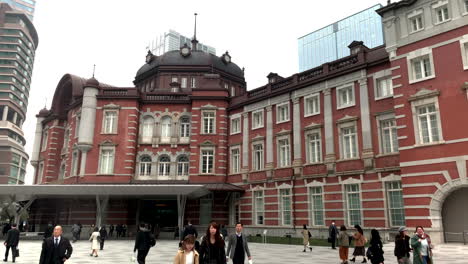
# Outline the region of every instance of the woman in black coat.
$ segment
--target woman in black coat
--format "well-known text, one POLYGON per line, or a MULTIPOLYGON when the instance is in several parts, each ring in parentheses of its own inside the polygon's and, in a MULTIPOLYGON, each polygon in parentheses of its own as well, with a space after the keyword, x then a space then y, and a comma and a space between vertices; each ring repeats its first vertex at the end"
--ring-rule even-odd
POLYGON ((368 249, 367 257, 370 259, 372 264, 384 264, 384 259, 383 255, 384 253, 382 248, 383 246, 379 232, 375 229, 371 229, 371 235, 370 246, 368 249))
POLYGON ((213 221, 208 227, 205 235, 202 240, 200 248, 200 264, 226 264, 225 243, 220 234, 219 226, 213 221))

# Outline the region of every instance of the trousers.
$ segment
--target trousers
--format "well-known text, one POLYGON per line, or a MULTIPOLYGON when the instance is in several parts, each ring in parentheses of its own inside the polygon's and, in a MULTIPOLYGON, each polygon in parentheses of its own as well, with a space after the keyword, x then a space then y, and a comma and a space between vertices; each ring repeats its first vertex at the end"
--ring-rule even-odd
POLYGON ((8 245, 6 246, 5 259, 6 261, 8 258, 9 252, 11 247, 12 255, 12 260, 15 261, 16 256, 15 252, 16 254, 16 246, 8 245))

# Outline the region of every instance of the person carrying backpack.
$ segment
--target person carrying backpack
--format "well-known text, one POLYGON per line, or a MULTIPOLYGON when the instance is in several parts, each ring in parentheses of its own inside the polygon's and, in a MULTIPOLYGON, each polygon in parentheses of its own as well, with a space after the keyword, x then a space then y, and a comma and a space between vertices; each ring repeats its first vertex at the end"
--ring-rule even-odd
POLYGON ((310 245, 309 241, 311 237, 311 235, 310 231, 308 231, 306 223, 305 225, 304 223, 302 232, 303 238, 303 243, 304 247, 303 252, 306 252, 306 248, 309 248, 310 251, 312 251, 312 247, 310 245))
POLYGON ((138 249, 137 260, 138 264, 145 264, 145 259, 148 254, 151 247, 155 246, 156 242, 154 235, 150 233, 150 231, 148 226, 149 225, 141 223, 139 229, 140 229, 138 233, 137 234, 135 242, 134 251, 135 253, 138 249))

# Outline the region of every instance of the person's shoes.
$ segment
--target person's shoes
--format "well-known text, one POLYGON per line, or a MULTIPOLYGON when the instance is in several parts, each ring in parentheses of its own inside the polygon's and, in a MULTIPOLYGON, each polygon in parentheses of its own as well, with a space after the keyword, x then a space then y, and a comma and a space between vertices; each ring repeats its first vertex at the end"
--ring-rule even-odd
POLYGON ((90 254, 90 256, 93 256, 93 254, 90 254))
POLYGON ((312 253, 312 247, 309 247, 309 248, 312 253))
POLYGON ((305 248, 303 251, 304 252, 306 252, 305 248))
POLYGON ((365 257, 361 263, 367 263, 367 261, 365 257))
POLYGON ((351 262, 355 262, 355 257, 351 258, 353 259, 350 259, 351 262))
POLYGON ((96 259, 98 256, 99 255, 95 255, 96 259))
POLYGON ((7 259, 3 259, 4 262, 7 262, 7 259))

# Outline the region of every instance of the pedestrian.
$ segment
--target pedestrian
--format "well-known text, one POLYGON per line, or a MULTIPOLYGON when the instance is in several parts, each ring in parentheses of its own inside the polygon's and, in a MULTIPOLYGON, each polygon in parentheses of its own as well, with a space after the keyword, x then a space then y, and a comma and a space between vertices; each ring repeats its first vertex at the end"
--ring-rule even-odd
POLYGON ((228 241, 229 243, 227 249, 227 256, 232 259, 233 263, 234 264, 244 264, 245 258, 245 254, 247 254, 248 259, 250 260, 252 259, 250 251, 248 245, 247 238, 242 234, 243 228, 243 227, 242 223, 237 223, 236 226, 236 232, 235 234, 231 234, 228 241))
POLYGON ((108 234, 105 226, 104 224, 99 231, 100 235, 100 250, 103 250, 104 248, 104 243, 107 238, 108 234))
POLYGON ((11 226, 11 229, 7 232, 6 237, 4 244, 6 248, 5 257, 3 261, 7 262, 10 249, 11 249, 12 255, 12 262, 15 262, 15 258, 17 257, 17 248, 19 241, 20 236, 20 232, 17 228, 17 226, 14 222, 11 226))
POLYGON ((305 225, 304 223, 302 232, 303 239, 303 243, 304 247, 303 252, 306 252, 306 250, 308 247, 310 251, 312 251, 312 247, 310 245, 310 241, 311 235, 310 231, 308 231, 306 223, 305 225))
POLYGON ((375 229, 372 229, 371 232, 370 246, 369 246, 367 254, 366 254, 372 264, 384 264, 384 258, 383 254, 384 254, 383 250, 383 246, 379 232, 375 229))
POLYGON ((343 225, 341 225, 340 230, 338 237, 339 247, 339 256, 342 264, 348 263, 348 256, 349 250, 350 236, 348 235, 346 227, 343 225))
POLYGON ((2 232, 3 237, 5 237, 5 236, 10 229, 11 229, 11 225, 9 223, 5 223, 3 227, 2 232))
POLYGON ((195 241, 195 237, 192 235, 187 235, 189 236, 185 237, 179 250, 174 259, 174 264, 199 264, 199 253, 194 249, 195 241))
POLYGON ((114 226, 112 223, 109 228, 109 237, 112 238, 113 236, 114 230, 114 226))
POLYGON ((48 237, 50 238, 45 239, 42 245, 42 249, 39 264, 62 264, 70 258, 72 254, 73 249, 68 239, 62 236, 63 231, 61 226, 56 226, 53 231, 53 237, 48 237))
POLYGON ((363 257, 363 261, 360 263, 367 263, 367 261, 365 255, 365 245, 367 241, 365 237, 362 228, 358 225, 353 226, 356 228, 357 232, 353 235, 355 246, 352 259, 350 259, 351 262, 355 262, 356 260, 356 256, 361 256, 363 257))
POLYGON ((54 225, 53 227, 52 223, 49 222, 45 232, 44 233, 44 240, 52 236, 54 229, 54 225))
POLYGON ((120 224, 119 223, 116 227, 116 233, 118 239, 121 235, 122 231, 122 225, 120 224))
POLYGON ((183 235, 184 239, 187 235, 192 235, 196 238, 198 237, 198 233, 196 229, 192 224, 191 221, 188 221, 188 223, 186 227, 184 228, 183 235))
POLYGON ((224 240, 228 239, 228 232, 226 227, 224 226, 226 225, 222 225, 220 231, 222 236, 224 240))
POLYGON ((80 226, 79 228, 78 224, 74 224, 72 227, 71 231, 72 233, 73 238, 72 242, 75 243, 78 239, 79 234, 80 230, 80 226))
POLYGON ((149 225, 142 223, 137 234, 135 242, 134 251, 135 253, 138 249, 137 260, 138 264, 145 264, 145 259, 149 252, 150 248, 154 246, 156 243, 155 237, 150 233, 149 225))
POLYGON ((91 241, 91 247, 92 251, 90 255, 91 256, 98 257, 98 253, 99 245, 100 235, 98 227, 95 227, 91 235, 90 236, 89 241, 91 241))
POLYGON ((127 227, 125 224, 123 225, 122 226, 122 236, 125 237, 126 237, 127 227))
MULTIPOLYGON (((201 243, 200 250, 200 264, 226 264, 227 262, 225 250, 225 243, 220 234, 219 226, 215 222, 211 222, 207 229, 206 233, 203 238, 201 243)), ((232 252, 231 255, 235 253, 232 252)), ((228 252, 229 254, 229 247, 228 252)))
POLYGON ((79 231, 78 236, 78 240, 80 240, 82 228, 83 228, 82 224, 79 222, 78 221, 79 231))
POLYGON ((411 249, 409 245, 410 238, 407 234, 407 230, 406 227, 400 227, 398 231, 400 232, 395 236, 395 245, 394 254, 397 258, 397 262, 399 263, 406 264, 410 264, 410 253, 411 249))
POLYGON ((336 249, 336 242, 338 234, 338 230, 335 224, 335 222, 336 221, 332 220, 331 225, 329 227, 329 235, 328 242, 332 244, 331 245, 332 249, 336 249))
POLYGON ((431 242, 430 236, 425 233, 423 226, 417 226, 416 229, 416 233, 412 236, 410 241, 413 252, 413 264, 432 264, 433 262, 432 258, 433 256, 432 250, 433 246, 431 242))

